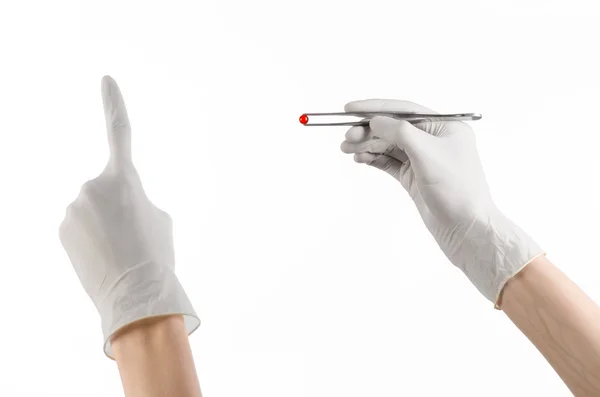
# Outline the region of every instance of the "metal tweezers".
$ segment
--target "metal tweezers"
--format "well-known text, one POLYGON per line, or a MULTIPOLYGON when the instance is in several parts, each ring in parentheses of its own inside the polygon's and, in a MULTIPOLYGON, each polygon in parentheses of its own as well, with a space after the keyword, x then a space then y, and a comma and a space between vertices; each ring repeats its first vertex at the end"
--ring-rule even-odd
POLYGON ((414 113, 398 112, 339 112, 337 113, 306 113, 300 116, 299 121, 305 126, 368 126, 371 118, 375 116, 385 116, 398 119, 406 120, 413 123, 432 121, 459 121, 478 120, 482 118, 482 115, 477 113, 439 114, 414 113), (345 122, 323 123, 310 123, 311 117, 321 117, 323 116, 327 117, 332 116, 349 116, 362 118, 362 120, 345 122))

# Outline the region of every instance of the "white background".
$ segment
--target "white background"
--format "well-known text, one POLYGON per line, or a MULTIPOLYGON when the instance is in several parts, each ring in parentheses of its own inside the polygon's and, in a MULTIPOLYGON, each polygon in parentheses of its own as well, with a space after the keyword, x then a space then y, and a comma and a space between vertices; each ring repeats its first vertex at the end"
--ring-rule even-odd
POLYGON ((381 171, 356 163, 339 150, 345 129, 302 128, 296 119, 302 112, 341 111, 346 101, 375 97, 409 99, 442 112, 482 112, 484 119, 472 123, 490 184, 499 207, 542 245, 551 259, 596 300, 600 300, 600 272, 596 255, 600 217, 597 145, 600 82, 598 52, 600 29, 593 1, 318 1, 287 2, 279 1, 4 1, 0 5, 0 201, 2 342, 0 396, 121 396, 117 366, 103 355, 99 318, 59 244, 57 229, 67 205, 75 198, 82 183, 100 173, 108 156, 100 92, 100 77, 110 73, 122 87, 133 128, 134 157, 150 198, 175 219, 178 274, 204 323, 191 338, 204 396, 294 397, 299 396, 569 396, 568 390, 533 346, 441 254, 400 185, 381 171))

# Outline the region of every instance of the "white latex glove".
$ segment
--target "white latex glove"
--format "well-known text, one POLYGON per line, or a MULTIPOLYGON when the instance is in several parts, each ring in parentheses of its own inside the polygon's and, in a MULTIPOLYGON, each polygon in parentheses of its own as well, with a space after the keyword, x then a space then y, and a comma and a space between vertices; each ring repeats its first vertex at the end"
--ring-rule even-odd
POLYGON ((174 254, 171 216, 151 203, 144 191, 141 181, 132 161, 131 144, 131 130, 123 98, 115 81, 106 75, 102 81, 102 92, 110 152, 110 158, 103 172, 96 178, 85 183, 77 199, 67 207, 65 218, 59 228, 60 239, 84 288, 99 311, 104 339, 104 352, 108 357, 113 358, 110 341, 111 336, 122 327, 143 318, 176 314, 183 314, 189 335, 199 326, 200 322, 185 292, 174 273, 174 254))
MULTIPOLYGON (((507 281, 544 251, 522 230, 502 214, 493 202, 477 151, 474 133, 468 124, 461 122, 429 122, 413 124, 387 117, 376 117, 371 120, 369 127, 353 127, 347 133, 341 148, 344 153, 354 153, 355 162, 368 164, 387 172, 400 182, 413 200, 425 224, 444 253, 454 265, 461 269, 482 294, 496 305, 501 291, 507 281)), ((407 101, 374 99, 348 103, 344 109, 349 112, 362 112, 389 111, 437 113, 427 108, 407 101)))

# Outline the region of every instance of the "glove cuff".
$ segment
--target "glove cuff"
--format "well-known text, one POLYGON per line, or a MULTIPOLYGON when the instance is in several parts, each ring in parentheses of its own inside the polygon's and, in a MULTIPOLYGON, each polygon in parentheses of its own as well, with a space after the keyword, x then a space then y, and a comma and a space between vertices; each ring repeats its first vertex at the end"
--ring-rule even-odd
POLYGON ((545 253, 532 238, 528 235, 518 226, 502 214, 496 213, 484 222, 477 222, 470 230, 467 237, 463 243, 463 251, 471 253, 468 261, 463 262, 463 266, 459 266, 480 292, 495 305, 506 282, 514 276, 537 257, 545 253))
POLYGON ((100 315, 104 340, 104 352, 109 358, 114 359, 111 343, 111 337, 122 328, 136 321, 146 318, 177 314, 183 315, 186 329, 189 335, 199 327, 200 321, 189 299, 171 267, 149 261, 137 265, 130 269, 117 280, 110 288, 106 296, 97 306, 100 315))

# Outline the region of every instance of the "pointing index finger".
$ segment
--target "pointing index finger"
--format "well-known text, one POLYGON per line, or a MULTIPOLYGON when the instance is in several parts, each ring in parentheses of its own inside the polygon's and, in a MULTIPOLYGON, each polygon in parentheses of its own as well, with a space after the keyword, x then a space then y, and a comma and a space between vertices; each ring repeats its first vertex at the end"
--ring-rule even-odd
POLYGON ((104 76, 101 84, 102 90, 102 95, 110 152, 110 162, 120 167, 124 165, 132 163, 131 144, 131 129, 123 97, 119 88, 115 80, 109 76, 104 76))

